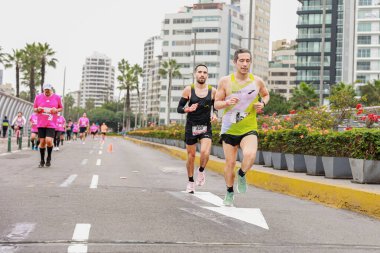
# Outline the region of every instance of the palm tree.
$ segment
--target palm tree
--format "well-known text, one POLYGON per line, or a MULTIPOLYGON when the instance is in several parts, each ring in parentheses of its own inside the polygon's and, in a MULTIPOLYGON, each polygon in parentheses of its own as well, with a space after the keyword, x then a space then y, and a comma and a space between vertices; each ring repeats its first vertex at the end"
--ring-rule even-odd
POLYGON ((55 58, 51 58, 55 55, 56 52, 52 50, 53 49, 49 47, 51 46, 47 43, 41 44, 43 43, 38 43, 38 47, 40 52, 40 63, 41 83, 41 92, 43 92, 43 85, 45 80, 46 66, 50 66, 51 67, 56 68, 56 63, 59 61, 55 58))
POLYGON ((360 91, 360 92, 363 98, 365 98, 365 104, 369 106, 373 106, 380 105, 380 80, 376 80, 373 82, 367 82, 367 84, 359 87, 360 91))
POLYGON ((33 102, 36 95, 36 84, 38 74, 38 70, 40 66, 40 51, 38 47, 35 43, 31 44, 27 44, 24 49, 21 50, 23 55, 22 63, 24 72, 24 78, 28 80, 28 84, 30 91, 30 101, 33 102))
POLYGON ((172 83, 172 79, 177 77, 180 78, 181 74, 179 70, 180 66, 180 65, 177 64, 176 60, 172 59, 168 59, 168 60, 163 62, 162 64, 162 68, 159 69, 159 73, 161 77, 165 78, 168 77, 169 81, 168 85, 167 100, 167 116, 166 123, 169 124, 170 122, 170 111, 171 93, 172 83))
POLYGON ((0 63, 3 63, 6 58, 5 59, 6 55, 5 53, 2 53, 2 48, 0 45, 0 63))
POLYGON ((142 120, 141 113, 141 99, 139 87, 139 77, 143 76, 142 75, 142 68, 137 64, 135 64, 132 68, 134 69, 135 85, 134 89, 135 88, 136 89, 138 98, 138 115, 136 113, 135 118, 135 129, 137 125, 137 117, 139 114, 140 116, 139 124, 141 127, 141 118, 142 120))
POLYGON ((289 100, 292 109, 297 110, 308 109, 310 108, 318 105, 318 96, 315 92, 315 89, 310 85, 302 82, 294 91, 292 98, 289 100))
POLYGON ((136 82, 135 71, 133 67, 124 59, 122 59, 118 64, 118 69, 120 73, 120 74, 117 78, 120 84, 121 85, 117 88, 121 90, 126 90, 125 101, 124 100, 123 121, 123 127, 127 129, 128 132, 130 129, 130 122, 131 124, 130 117, 131 113, 130 102, 130 91, 134 89, 134 86, 136 82), (126 106, 127 114, 127 119, 125 124, 125 108, 126 106))
POLYGON ((16 71, 16 97, 20 97, 20 73, 22 66, 23 55, 23 51, 21 50, 13 49, 13 53, 11 54, 7 54, 7 59, 5 60, 6 64, 5 63, 5 68, 10 68, 14 66, 16 71))

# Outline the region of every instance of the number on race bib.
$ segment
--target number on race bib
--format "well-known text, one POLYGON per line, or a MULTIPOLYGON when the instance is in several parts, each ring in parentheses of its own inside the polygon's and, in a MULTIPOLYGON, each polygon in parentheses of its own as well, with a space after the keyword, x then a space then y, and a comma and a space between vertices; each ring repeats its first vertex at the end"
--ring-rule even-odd
POLYGON ((207 126, 205 125, 196 125, 198 126, 193 126, 192 128, 192 132, 193 136, 202 134, 207 132, 207 126))

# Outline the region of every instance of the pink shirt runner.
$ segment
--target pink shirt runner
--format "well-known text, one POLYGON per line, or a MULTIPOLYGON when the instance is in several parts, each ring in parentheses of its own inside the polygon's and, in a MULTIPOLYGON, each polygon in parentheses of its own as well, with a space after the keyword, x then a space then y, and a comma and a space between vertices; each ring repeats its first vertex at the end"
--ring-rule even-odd
POLYGON ((79 129, 79 125, 78 124, 74 124, 73 131, 74 133, 78 133, 79 129))
POLYGON ((94 133, 95 132, 99 129, 98 128, 96 125, 92 125, 90 128, 90 131, 94 133))
POLYGON ((89 119, 86 117, 81 117, 79 120, 79 126, 82 127, 87 127, 89 124, 89 119))
POLYGON ((42 107, 43 111, 38 113, 37 127, 40 128, 54 128, 55 130, 56 126, 57 114, 51 114, 50 111, 51 108, 55 108, 58 109, 63 108, 61 100, 61 97, 55 94, 50 95, 52 96, 47 97, 44 93, 37 95, 34 102, 34 108, 42 107))
POLYGON ((30 116, 29 121, 31 124, 31 132, 36 133, 38 132, 37 124, 38 122, 38 117, 36 113, 34 113, 30 116))
POLYGON ((65 130, 64 128, 66 120, 65 119, 63 116, 59 116, 57 117, 56 126, 56 131, 64 132, 65 130))

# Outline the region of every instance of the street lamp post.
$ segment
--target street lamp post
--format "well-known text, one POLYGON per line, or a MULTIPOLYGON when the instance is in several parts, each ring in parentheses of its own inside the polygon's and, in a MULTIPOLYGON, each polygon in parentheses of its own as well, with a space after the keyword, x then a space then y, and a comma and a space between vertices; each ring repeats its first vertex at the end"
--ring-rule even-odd
POLYGON ((323 92, 324 76, 324 65, 325 45, 325 38, 326 18, 326 0, 323 0, 322 7, 323 11, 322 18, 322 23, 321 50, 320 69, 320 80, 319 89, 320 93, 319 95, 320 105, 323 105, 323 96, 324 90, 323 92))
POLYGON ((248 41, 255 40, 259 41, 260 39, 252 37, 241 37, 240 35, 239 40, 239 46, 241 49, 242 45, 242 40, 245 39, 250 40, 248 41))

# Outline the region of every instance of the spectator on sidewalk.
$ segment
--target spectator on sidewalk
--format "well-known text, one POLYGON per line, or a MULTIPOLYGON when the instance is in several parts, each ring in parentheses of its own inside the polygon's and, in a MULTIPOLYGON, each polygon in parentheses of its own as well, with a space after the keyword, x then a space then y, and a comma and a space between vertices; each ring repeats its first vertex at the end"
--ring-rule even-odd
POLYGON ((8 116, 4 116, 4 118, 2 122, 2 134, 3 138, 5 138, 9 125, 9 121, 7 117, 8 116))

